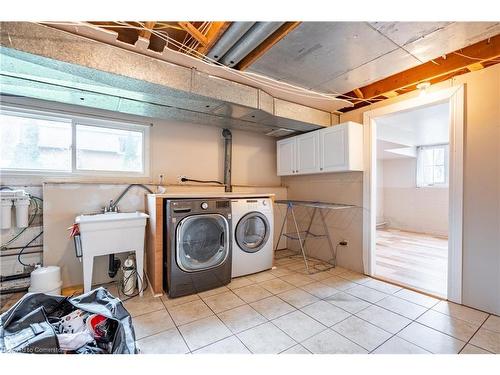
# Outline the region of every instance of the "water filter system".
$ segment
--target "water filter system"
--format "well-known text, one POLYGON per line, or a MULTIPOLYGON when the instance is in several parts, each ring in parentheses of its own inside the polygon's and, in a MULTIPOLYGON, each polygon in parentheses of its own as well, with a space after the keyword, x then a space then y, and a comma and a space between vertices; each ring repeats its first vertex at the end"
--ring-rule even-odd
POLYGON ((0 229, 10 229, 12 225, 12 210, 14 207, 15 215, 15 226, 19 228, 26 228, 29 224, 29 217, 30 195, 23 190, 0 190, 0 208, 1 206, 0 225, 0 229))

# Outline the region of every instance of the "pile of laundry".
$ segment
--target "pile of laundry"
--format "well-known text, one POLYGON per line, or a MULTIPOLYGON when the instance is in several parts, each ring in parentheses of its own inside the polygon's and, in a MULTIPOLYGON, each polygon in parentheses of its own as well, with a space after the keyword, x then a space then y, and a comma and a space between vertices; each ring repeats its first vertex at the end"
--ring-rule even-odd
POLYGON ((55 330, 60 350, 63 352, 88 353, 97 353, 102 354, 111 353, 114 335, 118 323, 114 320, 110 319, 98 314, 92 314, 82 310, 78 309, 51 323, 55 330))
POLYGON ((81 296, 70 298, 39 293, 27 294, 10 309, 0 316, 0 352, 81 354, 100 354, 137 353, 135 342, 135 335, 130 315, 123 306, 121 301, 113 296, 104 288, 99 288, 81 296))

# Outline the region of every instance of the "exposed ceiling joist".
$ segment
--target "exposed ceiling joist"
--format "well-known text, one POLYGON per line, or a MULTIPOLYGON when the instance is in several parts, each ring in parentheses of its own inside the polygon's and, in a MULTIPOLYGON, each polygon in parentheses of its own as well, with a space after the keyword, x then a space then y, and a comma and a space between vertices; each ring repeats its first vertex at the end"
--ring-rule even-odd
POLYGON ((151 31, 148 30, 152 30, 156 24, 156 21, 148 21, 144 23, 145 30, 140 30, 139 35, 141 37, 149 40, 151 36, 151 31))
POLYGON ((198 48, 198 52, 204 55, 206 55, 215 44, 220 38, 231 24, 231 22, 212 22, 206 36, 207 40, 207 44, 205 45, 201 44, 198 48))
MULTIPOLYGON (((444 79, 449 78, 449 75, 460 71, 469 67, 474 60, 477 63, 487 62, 491 60, 500 60, 500 34, 496 36, 469 46, 457 51, 450 53, 445 56, 435 59, 435 63, 431 61, 365 86, 359 89, 363 95, 365 99, 383 96, 387 93, 392 92, 414 86, 420 82, 425 81, 439 81, 440 76, 444 79)), ((354 96, 358 96, 353 92, 345 95, 354 96)))
POLYGON ((184 22, 178 22, 179 26, 183 29, 199 42, 201 44, 205 47, 208 43, 208 38, 201 32, 190 22, 184 22))
POLYGON ((268 51, 273 46, 295 29, 302 22, 286 22, 272 34, 262 43, 245 57, 244 59, 240 61, 236 67, 236 69, 240 70, 244 70, 247 68, 268 51))
POLYGON ((364 96, 361 90, 357 88, 353 90, 354 93, 357 98, 364 99, 364 96))

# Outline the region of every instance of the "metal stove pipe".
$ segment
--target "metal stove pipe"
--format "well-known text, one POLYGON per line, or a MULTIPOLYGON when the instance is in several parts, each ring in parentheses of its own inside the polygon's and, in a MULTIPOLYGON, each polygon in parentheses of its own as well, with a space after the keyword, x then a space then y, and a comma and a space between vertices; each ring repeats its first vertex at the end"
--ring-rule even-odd
POLYGON ((232 132, 228 129, 223 129, 222 134, 224 138, 224 149, 225 153, 224 162, 224 178, 225 192, 232 192, 231 179, 232 155, 232 132))

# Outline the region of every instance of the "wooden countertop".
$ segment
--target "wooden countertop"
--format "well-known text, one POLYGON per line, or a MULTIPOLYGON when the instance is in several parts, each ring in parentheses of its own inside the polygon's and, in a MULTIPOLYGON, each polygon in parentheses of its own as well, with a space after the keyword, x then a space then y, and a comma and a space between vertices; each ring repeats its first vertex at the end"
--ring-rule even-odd
POLYGON ((175 193, 166 193, 152 194, 148 194, 148 197, 165 198, 169 198, 173 199, 177 198, 181 199, 186 198, 198 198, 202 199, 207 198, 246 198, 269 197, 273 197, 276 195, 272 193, 249 193, 237 192, 205 193, 201 192, 197 193, 183 193, 177 192, 175 193))

